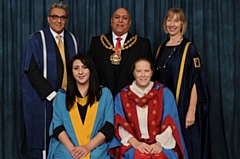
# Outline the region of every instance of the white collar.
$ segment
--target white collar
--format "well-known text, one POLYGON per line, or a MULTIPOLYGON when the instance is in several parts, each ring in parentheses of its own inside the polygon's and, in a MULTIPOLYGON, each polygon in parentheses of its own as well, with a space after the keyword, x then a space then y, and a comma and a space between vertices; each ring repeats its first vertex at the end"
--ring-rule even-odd
POLYGON ((155 82, 150 81, 149 85, 143 90, 139 88, 136 84, 136 80, 134 80, 130 86, 130 89, 137 95, 141 98, 142 97, 146 94, 151 90, 154 83, 155 82))
POLYGON ((64 37, 64 30, 59 34, 54 31, 53 31, 51 27, 48 28, 50 28, 50 32, 51 32, 54 38, 56 38, 57 35, 60 35, 62 38, 63 41, 64 37))
MULTIPOLYGON (((126 33, 121 36, 120 37, 122 38, 122 41, 125 41, 128 34, 128 32, 126 33)), ((118 37, 112 30, 112 36, 114 41, 117 40, 115 39, 119 37, 119 35, 118 37)))

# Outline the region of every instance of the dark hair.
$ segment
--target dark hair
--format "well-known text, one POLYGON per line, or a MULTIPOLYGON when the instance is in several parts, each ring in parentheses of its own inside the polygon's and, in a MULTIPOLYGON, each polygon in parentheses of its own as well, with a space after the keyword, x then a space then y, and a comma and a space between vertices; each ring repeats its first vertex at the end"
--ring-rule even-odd
POLYGON ((141 61, 145 61, 149 62, 151 70, 153 71, 154 67, 153 60, 148 56, 142 55, 144 56, 141 56, 135 59, 135 60, 131 67, 131 72, 134 72, 135 66, 137 62, 141 61))
POLYGON ((87 105, 90 104, 90 107, 95 101, 99 101, 101 93, 101 89, 100 88, 98 74, 94 63, 90 56, 84 53, 79 53, 75 55, 74 55, 69 62, 67 68, 67 83, 66 100, 66 104, 67 110, 70 110, 72 107, 74 103, 76 94, 76 89, 78 89, 77 87, 75 78, 74 78, 72 73, 73 63, 75 60, 79 60, 88 68, 90 72, 89 83, 89 88, 87 94, 88 94, 88 98, 87 105))
POLYGON ((120 7, 118 8, 116 8, 112 14, 111 19, 112 19, 115 14, 117 10, 122 9, 124 9, 127 13, 129 17, 130 21, 131 21, 130 13, 129 12, 126 8, 120 7))

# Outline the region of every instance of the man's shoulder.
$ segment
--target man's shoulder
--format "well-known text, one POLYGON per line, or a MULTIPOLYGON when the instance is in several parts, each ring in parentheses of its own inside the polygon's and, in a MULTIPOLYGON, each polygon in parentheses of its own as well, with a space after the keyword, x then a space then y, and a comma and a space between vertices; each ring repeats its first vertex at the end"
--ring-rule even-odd
POLYGON ((31 33, 28 37, 28 40, 33 39, 33 38, 37 32, 35 32, 31 33))
POLYGON ((147 42, 151 41, 147 38, 139 36, 137 36, 139 40, 146 42, 147 42))
POLYGON ((43 28, 45 29, 41 29, 31 33, 28 37, 28 39, 32 39, 37 38, 41 36, 41 31, 45 36, 47 29, 48 28, 43 28))
POLYGON ((150 40, 147 38, 139 36, 137 36, 137 43, 139 43, 139 44, 144 46, 149 45, 150 45, 150 40))
POLYGON ((137 36, 137 39, 140 41, 147 42, 151 41, 149 39, 144 37, 140 36, 137 34, 133 35, 135 34, 128 33, 128 36, 134 37, 132 36, 137 36))
POLYGON ((99 40, 100 39, 100 35, 96 35, 98 36, 94 36, 93 35, 92 40, 99 40))
POLYGON ((40 36, 40 31, 38 30, 39 31, 32 32, 28 37, 28 39, 32 39, 36 37, 40 36))
POLYGON ((64 34, 70 34, 74 35, 74 33, 66 29, 64 29, 64 34))

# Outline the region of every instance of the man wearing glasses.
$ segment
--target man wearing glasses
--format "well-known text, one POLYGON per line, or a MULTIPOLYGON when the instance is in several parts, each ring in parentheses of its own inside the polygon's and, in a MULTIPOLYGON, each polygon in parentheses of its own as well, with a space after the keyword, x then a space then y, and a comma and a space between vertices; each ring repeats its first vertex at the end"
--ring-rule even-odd
POLYGON ((59 1, 49 5, 49 12, 48 19, 49 27, 34 33, 30 35, 27 41, 23 58, 22 67, 22 83, 23 103, 24 117, 25 123, 29 157, 37 159, 46 158, 48 146, 49 146, 49 134, 48 130, 52 116, 52 102, 56 95, 57 90, 62 87, 66 89, 67 75, 66 65, 69 59, 75 54, 79 52, 79 42, 78 38, 64 28, 68 19, 68 7, 66 3, 62 1, 59 1))

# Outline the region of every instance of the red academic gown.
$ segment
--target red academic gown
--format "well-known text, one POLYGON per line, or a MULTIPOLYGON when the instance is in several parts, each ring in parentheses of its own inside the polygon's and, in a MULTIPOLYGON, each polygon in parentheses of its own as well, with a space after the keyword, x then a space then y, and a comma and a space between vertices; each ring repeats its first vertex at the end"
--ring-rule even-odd
POLYGON ((181 133, 177 110, 174 98, 170 90, 157 82, 155 82, 153 87, 150 92, 141 98, 140 98, 134 93, 130 90, 129 85, 122 89, 115 99, 115 137, 110 144, 110 153, 117 159, 128 159, 132 158, 136 159, 141 158, 146 159, 150 159, 150 157, 154 159, 165 158, 172 158, 170 159, 179 158, 188 158, 184 142, 181 133), (173 131, 173 136, 176 141, 176 145, 174 149, 163 149, 160 154, 154 155, 143 154, 139 151, 134 149, 131 145, 125 146, 121 144, 121 138, 118 131, 119 124, 121 126, 137 139, 137 140, 145 142, 149 144, 157 142, 155 140, 156 135, 161 134, 169 125, 173 131), (137 115, 136 105, 142 106, 148 103, 148 123, 149 139, 145 140, 141 139, 139 124, 138 120, 137 115))

